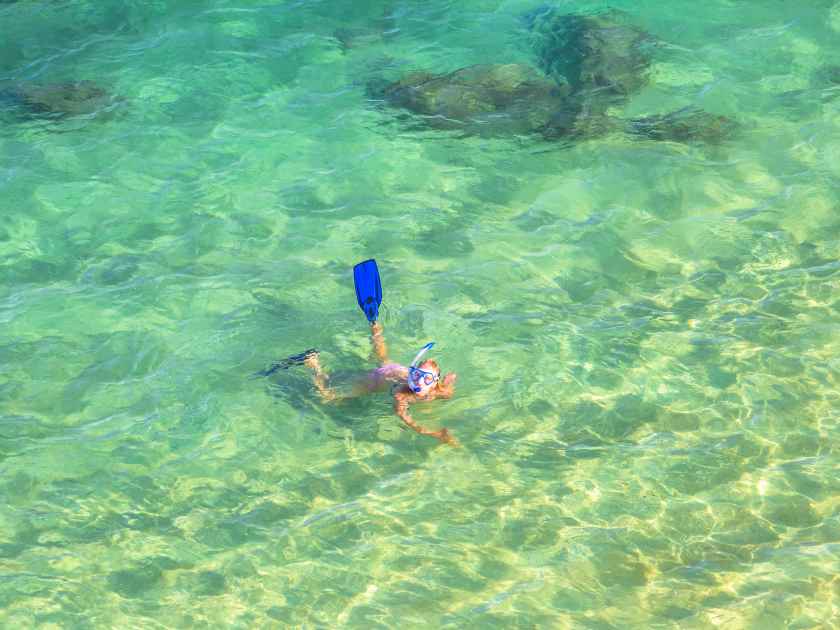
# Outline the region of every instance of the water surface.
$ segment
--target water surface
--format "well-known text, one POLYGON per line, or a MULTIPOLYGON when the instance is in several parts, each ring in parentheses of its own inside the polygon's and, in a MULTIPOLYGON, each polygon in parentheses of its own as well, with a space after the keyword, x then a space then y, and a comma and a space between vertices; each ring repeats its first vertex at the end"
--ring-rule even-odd
MULTIPOLYGON (((22 0, 0 5, 0 81, 5 85, 93 80, 120 98, 111 111, 56 121, 5 109, 0 114, 0 616, 3 627, 297 627, 825 628, 838 619, 840 325, 840 87, 825 69, 840 64, 840 5, 835 2, 610 2, 657 39, 648 86, 616 113, 631 118, 695 106, 737 120, 740 132, 718 145, 636 141, 618 133, 565 146, 527 137, 467 137, 416 128, 367 100, 364 85, 373 77, 417 70, 450 71, 475 63, 535 63, 522 16, 540 4, 518 0, 412 1, 146 2, 22 0), (414 414, 424 425, 448 427, 463 444, 457 451, 401 429, 385 395, 333 407, 321 405, 304 371, 294 369, 266 382, 249 376, 279 358, 315 345, 330 372, 371 368, 365 320, 354 303, 351 265, 370 256, 379 260, 384 286, 383 325, 394 359, 408 361, 430 339, 443 369, 459 373, 457 397, 414 414)), ((557 2, 568 12, 608 8, 605 2, 557 2)))

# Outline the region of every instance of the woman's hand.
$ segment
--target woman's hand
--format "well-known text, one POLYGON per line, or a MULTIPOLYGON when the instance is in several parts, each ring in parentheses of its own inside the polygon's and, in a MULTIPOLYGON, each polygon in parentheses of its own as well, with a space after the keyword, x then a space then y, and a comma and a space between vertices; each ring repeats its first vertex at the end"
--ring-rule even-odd
POLYGON ((443 384, 445 387, 454 386, 455 382, 457 379, 457 374, 453 373, 448 373, 443 380, 443 384))

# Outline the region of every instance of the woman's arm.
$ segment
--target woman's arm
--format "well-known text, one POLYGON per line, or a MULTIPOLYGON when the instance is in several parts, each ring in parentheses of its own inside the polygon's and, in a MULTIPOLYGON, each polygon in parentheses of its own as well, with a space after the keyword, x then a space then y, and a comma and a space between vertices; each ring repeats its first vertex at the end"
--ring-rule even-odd
POLYGON ((381 365, 389 364, 389 360, 387 354, 387 349, 382 332, 383 330, 381 324, 377 321, 371 323, 371 339, 374 352, 381 365))
POLYGON ((408 395, 397 391, 394 396, 394 410, 404 423, 413 430, 420 434, 435 437, 443 443, 448 443, 454 446, 459 444, 446 428, 437 431, 433 431, 418 424, 413 420, 409 412, 408 403, 408 395))

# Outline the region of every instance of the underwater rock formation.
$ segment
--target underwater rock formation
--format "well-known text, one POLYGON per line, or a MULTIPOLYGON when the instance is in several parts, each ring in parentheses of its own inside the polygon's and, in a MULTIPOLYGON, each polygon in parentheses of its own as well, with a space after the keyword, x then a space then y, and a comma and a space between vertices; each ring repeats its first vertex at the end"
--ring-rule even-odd
POLYGON ((620 13, 613 11, 593 16, 563 15, 551 9, 541 9, 526 16, 526 23, 534 39, 534 46, 540 71, 523 64, 491 64, 471 66, 445 74, 413 73, 392 82, 375 81, 368 84, 368 97, 414 114, 416 122, 435 129, 457 129, 468 135, 538 134, 549 140, 569 140, 594 137, 618 130, 626 131, 633 136, 659 140, 718 142, 735 128, 731 120, 694 109, 626 121, 609 114, 609 110, 623 104, 647 82, 649 36, 639 29, 624 23, 620 13))
POLYGON ((679 142, 693 142, 697 141, 712 144, 719 143, 733 133, 736 129, 736 124, 726 116, 715 115, 696 108, 685 108, 671 113, 640 118, 629 120, 624 130, 633 135, 653 140, 667 140, 679 142))
POLYGON ((698 109, 689 108, 666 114, 633 119, 626 121, 606 115, 600 109, 601 103, 595 111, 588 109, 592 102, 569 93, 567 89, 547 79, 531 67, 519 64, 470 66, 447 74, 412 73, 393 83, 372 83, 368 85, 368 96, 412 113, 416 121, 429 128, 460 131, 468 135, 494 136, 520 134, 538 134, 549 140, 570 140, 596 137, 615 131, 623 130, 635 137, 657 140, 716 143, 726 138, 736 127, 734 122, 724 116, 714 115, 698 109))
POLYGON ((479 65, 463 68, 447 74, 412 73, 393 83, 372 83, 368 85, 368 95, 393 107, 406 109, 419 117, 425 125, 438 129, 456 129, 475 134, 487 133, 492 135, 536 132, 549 123, 556 112, 562 110, 567 99, 563 95, 563 89, 531 67, 518 64, 501 65, 479 65))
POLYGON ((650 61, 648 49, 652 38, 638 28, 624 23, 623 15, 615 10, 596 15, 574 15, 562 14, 551 8, 544 8, 527 15, 525 20, 533 38, 532 42, 540 69, 560 84, 568 85, 571 92, 581 98, 587 98, 602 108, 622 102, 645 85, 650 61))
POLYGON ((4 92, 4 100, 28 115, 49 118, 62 118, 76 116, 98 114, 117 101, 109 93, 91 81, 72 82, 40 85, 22 84, 4 92))

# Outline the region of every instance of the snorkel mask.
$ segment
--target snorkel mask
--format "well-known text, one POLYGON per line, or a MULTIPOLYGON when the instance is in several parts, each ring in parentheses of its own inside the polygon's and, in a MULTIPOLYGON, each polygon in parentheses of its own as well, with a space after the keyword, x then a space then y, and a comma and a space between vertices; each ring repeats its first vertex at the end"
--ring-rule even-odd
POLYGON ((420 360, 426 352, 434 346, 434 342, 430 342, 421 349, 415 357, 408 369, 408 387, 416 394, 424 395, 432 388, 439 379, 439 375, 428 371, 423 370, 417 367, 420 360))

